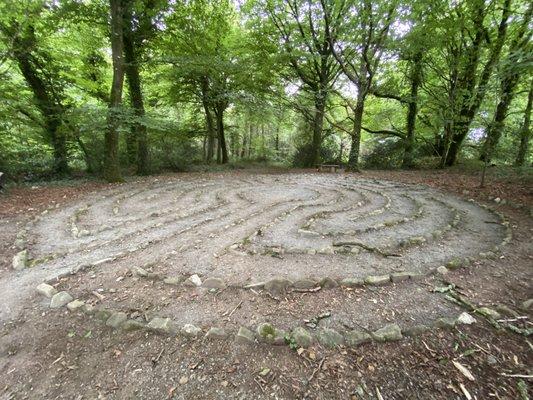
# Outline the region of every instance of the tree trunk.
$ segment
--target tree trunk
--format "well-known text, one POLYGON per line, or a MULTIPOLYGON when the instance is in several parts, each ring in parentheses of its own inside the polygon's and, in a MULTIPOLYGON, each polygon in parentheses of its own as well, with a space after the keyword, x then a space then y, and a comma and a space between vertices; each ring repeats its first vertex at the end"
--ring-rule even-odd
POLYGON ((319 90, 319 92, 315 94, 315 112, 313 122, 313 131, 311 151, 312 153, 310 158, 308 167, 314 167, 320 163, 320 158, 322 139, 322 133, 326 102, 325 101, 325 96, 323 91, 319 90))
POLYGON ((120 109, 122 97, 124 74, 123 45, 123 13, 121 0, 110 0, 111 28, 111 38, 113 69, 113 76, 107 120, 107 127, 105 135, 104 174, 104 178, 110 182, 117 182, 122 180, 119 164, 118 154, 119 140, 119 134, 118 129, 120 122, 120 109))
POLYGON ((406 132, 405 145, 402 163, 402 168, 412 168, 414 163, 414 155, 415 131, 418 108, 418 90, 422 81, 422 53, 416 53, 413 59, 412 69, 410 79, 410 97, 408 105, 406 128, 406 132))
POLYGON ((353 123, 352 139, 351 146, 349 154, 348 166, 348 170, 356 172, 360 171, 359 170, 359 159, 361 136, 362 119, 364 110, 364 96, 358 96, 357 102, 354 110, 353 123))
MULTIPOLYGON (((40 111, 44 119, 44 125, 46 136, 53 149, 54 160, 53 173, 62 176, 69 173, 67 148, 65 135, 59 129, 62 123, 63 106, 59 102, 59 100, 53 98, 53 89, 51 94, 39 72, 30 51, 34 41, 33 31, 29 31, 26 37, 21 37, 16 33, 14 37, 14 56, 25 80, 32 91, 36 104, 40 111)), ((17 25, 16 29, 20 29, 17 25)))
POLYGON ((223 115, 225 106, 221 105, 217 105, 215 109, 215 113, 217 125, 217 129, 219 146, 219 151, 220 157, 217 159, 223 164, 227 164, 229 159, 228 154, 225 137, 223 115))
POLYGON ((214 155, 215 139, 215 129, 214 125, 213 118, 209 104, 209 81, 207 77, 202 77, 201 82, 202 105, 203 105, 206 120, 207 140, 207 152, 206 159, 207 163, 211 163, 213 159, 214 155))
POLYGON ((131 140, 131 147, 128 153, 131 157, 130 161, 137 163, 137 173, 141 175, 149 174, 149 155, 147 139, 147 130, 143 120, 145 115, 145 111, 139 69, 138 50, 135 46, 132 28, 132 13, 129 9, 125 11, 124 30, 124 35, 123 39, 124 45, 125 72, 127 79, 131 102, 135 115, 135 120, 132 126, 132 134, 128 139, 129 144, 131 140))
POLYGON ((516 159, 514 164, 519 167, 524 166, 526 160, 526 156, 528 152, 530 138, 531 138, 530 124, 533 99, 533 80, 531 80, 530 88, 528 94, 528 100, 527 105, 525 111, 523 123, 520 132, 520 141, 516 159))

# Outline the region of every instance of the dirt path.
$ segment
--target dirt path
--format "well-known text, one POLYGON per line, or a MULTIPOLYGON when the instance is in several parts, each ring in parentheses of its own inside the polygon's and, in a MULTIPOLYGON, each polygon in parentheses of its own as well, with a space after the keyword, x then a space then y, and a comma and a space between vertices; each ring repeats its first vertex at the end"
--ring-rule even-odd
MULTIPOLYGON (((465 396, 460 384, 480 399, 495 393, 501 398, 517 398, 516 378, 503 378, 500 371, 527 372, 531 349, 519 335, 506 333, 500 339, 480 315, 475 326, 458 326, 447 332, 431 328, 443 320, 454 318, 465 309, 434 289, 452 284, 475 305, 520 310, 520 303, 531 297, 531 220, 518 209, 502 207, 510 221, 510 229, 501 216, 468 200, 483 193, 462 193, 461 197, 425 185, 394 182, 369 176, 313 173, 183 175, 147 179, 92 192, 44 213, 37 206, 32 216, 22 216, 11 209, 1 221, 5 270, 0 274, 1 304, 0 371, 8 377, 4 392, 7 398, 248 398, 256 397, 299 398, 377 398, 376 389, 386 398, 422 398, 445 398, 465 396), (253 330, 266 321, 285 333, 302 326, 318 337, 328 328, 345 335, 353 331, 372 332, 388 324, 398 324, 404 334, 424 325, 428 332, 397 345, 368 343, 356 348, 329 349, 318 342, 298 355, 287 348, 267 345, 241 346, 228 339, 215 343, 199 339, 187 341, 140 332, 115 332, 78 312, 48 311, 47 300, 35 294, 35 285, 45 281, 94 307, 120 311, 142 325, 155 316, 170 317, 177 325, 193 324, 206 332, 211 326, 223 329, 231 338, 241 326, 253 330), (360 280, 399 274, 406 277, 385 286, 357 285, 314 290, 323 278, 360 280), (9 270, 10 258, 17 250, 10 245, 25 225, 28 231, 19 247, 28 249, 35 266, 19 272, 9 270), (275 278, 288 279, 296 286, 311 282, 313 290, 289 290, 281 295, 264 290, 245 290, 247 284, 267 282, 275 278), (180 283, 194 273, 202 280, 219 277, 226 287, 221 290, 186 286, 180 283), (441 366, 442 360, 463 360, 475 369, 476 383, 468 382, 449 361, 441 366), (131 273, 140 267, 151 275, 147 279, 131 273), (307 322, 324 313, 328 316, 313 325, 307 322), (514 240, 505 246, 511 228, 514 240), (420 362, 430 369, 420 373, 420 362), (443 276, 442 265, 450 267, 443 276), (468 352, 469 346, 483 348, 468 352)), ((417 175, 398 176, 403 180, 422 182, 417 175)), ((522 317, 517 324, 526 330, 531 324, 522 317)))

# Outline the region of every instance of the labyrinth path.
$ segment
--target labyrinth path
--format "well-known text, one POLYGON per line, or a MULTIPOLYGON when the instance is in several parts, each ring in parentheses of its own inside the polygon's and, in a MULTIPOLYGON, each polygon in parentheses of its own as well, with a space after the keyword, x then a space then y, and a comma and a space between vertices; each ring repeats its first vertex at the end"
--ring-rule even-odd
MULTIPOLYGON (((90 196, 67 208, 49 211, 28 227, 22 247, 27 248, 35 266, 23 272, 29 274, 36 270, 58 291, 65 291, 80 301, 68 307, 74 312, 94 314, 112 326, 126 326, 130 329, 149 327, 172 333, 184 328, 188 335, 204 334, 212 327, 221 328, 212 334, 234 334, 240 329, 243 337, 262 323, 269 322, 281 332, 289 332, 297 327, 305 327, 325 344, 343 342, 336 332, 371 332, 387 324, 398 324, 404 333, 416 326, 428 326, 443 317, 457 316, 462 310, 429 291, 419 281, 445 266, 450 269, 465 266, 478 258, 493 254, 509 238, 507 228, 500 216, 476 204, 426 187, 331 174, 227 175, 186 177, 167 180, 128 184, 90 196), (324 328, 329 336, 319 336, 324 328)), ((41 298, 48 305, 49 299, 41 298)))

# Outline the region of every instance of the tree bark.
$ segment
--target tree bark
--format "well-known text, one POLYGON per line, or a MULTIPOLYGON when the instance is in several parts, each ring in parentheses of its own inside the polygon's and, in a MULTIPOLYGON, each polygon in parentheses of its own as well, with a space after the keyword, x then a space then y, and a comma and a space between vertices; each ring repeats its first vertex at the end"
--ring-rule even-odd
POLYGON ((359 171, 359 159, 360 149, 361 135, 362 119, 364 111, 364 94, 361 93, 358 97, 356 105, 354 110, 353 123, 352 139, 350 151, 349 153, 348 168, 351 171, 359 171))
POLYGON ((311 149, 312 153, 309 162, 309 167, 314 167, 320 163, 320 158, 322 139, 322 133, 324 116, 326 103, 325 94, 321 89, 315 95, 315 110, 313 122, 313 128, 312 145, 311 149))
POLYGON ((412 70, 410 76, 410 98, 408 104, 406 127, 406 132, 405 145, 402 163, 402 168, 412 168, 414 164, 414 151, 415 135, 416 121, 418 109, 418 90, 422 82, 422 53, 416 53, 413 59, 412 70))
POLYGON ((217 157, 220 163, 224 164, 228 163, 229 159, 228 154, 225 137, 223 115, 225 109, 224 105, 218 104, 215 109, 215 113, 217 125, 217 130, 219 147, 219 151, 220 157, 217 157))
POLYGON ((207 140, 207 147, 206 162, 211 163, 213 159, 214 154, 215 138, 215 129, 209 101, 209 81, 208 77, 203 76, 201 80, 201 84, 202 106, 203 106, 206 120, 207 140))
MULTIPOLYGON (((53 171, 56 174, 62 176, 69 173, 67 148, 65 134, 59 130, 62 123, 63 107, 59 100, 54 98, 54 91, 48 88, 44 80, 39 74, 39 70, 31 53, 31 49, 35 44, 35 38, 31 26, 22 38, 18 33, 14 33, 13 43, 14 47, 13 52, 18 65, 25 80, 32 91, 36 104, 44 119, 44 127, 47 138, 53 149, 54 162, 53 171)), ((17 25, 15 32, 20 28, 17 25)))
POLYGON ((528 152, 529 143, 531 136, 530 124, 533 99, 533 80, 531 80, 530 86, 528 94, 528 100, 527 105, 525 111, 523 123, 520 132, 520 140, 517 154, 515 162, 515 166, 519 167, 524 166, 526 160, 526 156, 528 152))
POLYGON ((117 182, 122 180, 119 163, 118 153, 119 141, 119 134, 118 129, 120 122, 120 109, 122 98, 124 75, 123 42, 123 13, 121 0, 110 0, 111 28, 111 38, 113 69, 113 76, 107 120, 107 127, 105 135, 104 174, 104 178, 110 182, 117 182))
POLYGON ((131 103, 133 109, 135 114, 135 120, 131 128, 131 134, 128 140, 130 149, 129 154, 131 156, 130 160, 137 164, 137 173, 141 175, 145 175, 149 173, 149 156, 146 125, 142 121, 145 115, 145 111, 141 83, 139 68, 138 51, 135 47, 134 34, 132 30, 132 15, 131 10, 126 10, 124 24, 124 35, 123 39, 124 43, 125 72, 127 79, 131 103))

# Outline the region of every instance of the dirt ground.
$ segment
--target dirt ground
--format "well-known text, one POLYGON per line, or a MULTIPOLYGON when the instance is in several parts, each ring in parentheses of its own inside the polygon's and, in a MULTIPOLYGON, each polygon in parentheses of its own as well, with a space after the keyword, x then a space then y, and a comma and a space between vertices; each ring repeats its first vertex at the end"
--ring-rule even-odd
POLYGON ((101 183, 65 186, 55 185, 12 188, 0 197, 0 347, 1 399, 192 399, 196 398, 423 399, 519 399, 531 392, 532 344, 526 336, 531 330, 531 311, 521 310, 521 303, 532 297, 532 187, 517 180, 493 181, 485 188, 478 188, 478 176, 438 171, 375 171, 358 174, 330 174, 307 171, 238 171, 213 174, 169 174, 112 185, 101 183), (47 301, 35 293, 35 286, 46 280, 89 304, 123 311, 131 317, 168 316, 181 325, 191 323, 205 330, 214 325, 234 334, 241 325, 253 329, 263 321, 288 331, 327 311, 331 316, 320 321, 316 329, 332 328, 340 332, 355 329, 370 331, 395 322, 404 330, 468 311, 434 289, 451 285, 475 306, 508 307, 519 314, 507 318, 521 333, 496 328, 478 314, 474 325, 461 325, 449 330, 437 329, 393 343, 367 343, 354 348, 327 349, 318 344, 298 352, 286 346, 236 344, 231 338, 218 341, 162 336, 151 333, 115 331, 81 313, 48 309, 47 301), (276 299, 264 291, 242 290, 243 285, 279 277, 292 279, 353 278, 401 272, 425 274, 453 260, 467 257, 472 261, 468 267, 381 287, 337 288, 312 292, 291 292, 276 299), (140 279, 130 272, 137 266, 159 276, 185 278, 194 273, 204 278, 221 278, 230 285, 220 292, 165 284, 162 280, 140 279), (10 267, 18 232, 34 217, 25 245, 36 265, 18 273, 10 267), (496 256, 478 257, 501 243, 507 233, 498 215, 475 204, 470 199, 497 209, 509 220, 513 238, 496 256), (473 376, 462 374, 456 363, 466 366, 473 376), (338 242, 358 244, 339 247, 338 242))

